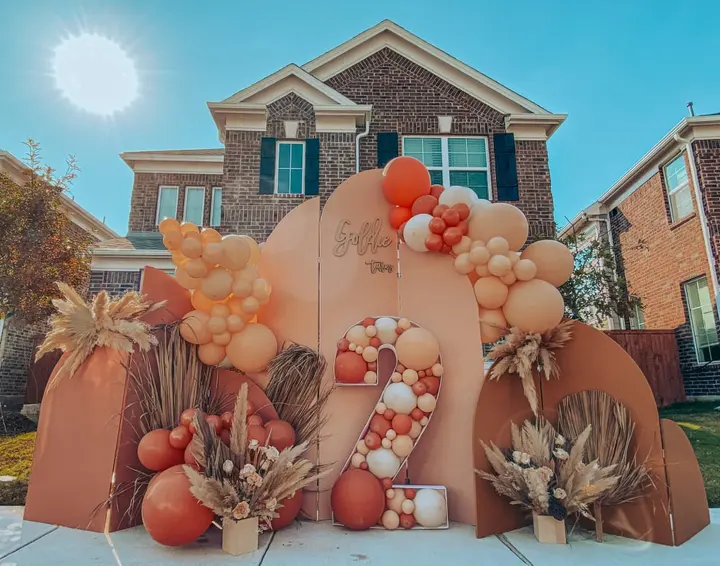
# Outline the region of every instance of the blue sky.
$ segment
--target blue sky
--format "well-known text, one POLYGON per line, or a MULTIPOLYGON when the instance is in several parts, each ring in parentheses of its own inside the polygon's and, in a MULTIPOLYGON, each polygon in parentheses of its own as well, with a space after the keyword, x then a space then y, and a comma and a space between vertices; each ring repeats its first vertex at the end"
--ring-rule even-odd
POLYGON ((72 190, 77 202, 122 234, 126 233, 133 174, 117 155, 129 150, 219 147, 217 133, 205 103, 222 99, 292 62, 302 64, 388 17, 433 44, 553 112, 568 113, 570 117, 548 143, 557 222, 561 224, 598 197, 686 113, 685 103, 693 100, 697 114, 720 112, 720 77, 714 61, 720 50, 720 36, 717 32, 720 3, 709 1, 615 0, 593 3, 584 2, 447 0, 424 10, 416 0, 367 0, 363 2, 219 0, 133 0, 113 1, 0 0, 4 23, 0 41, 0 147, 22 157, 25 151, 22 141, 31 136, 41 142, 46 162, 60 168, 67 153, 75 153, 82 170, 72 190), (109 120, 78 110, 55 90, 50 63, 55 46, 69 33, 96 32, 118 41, 135 61, 140 77, 140 94, 131 107, 109 120))

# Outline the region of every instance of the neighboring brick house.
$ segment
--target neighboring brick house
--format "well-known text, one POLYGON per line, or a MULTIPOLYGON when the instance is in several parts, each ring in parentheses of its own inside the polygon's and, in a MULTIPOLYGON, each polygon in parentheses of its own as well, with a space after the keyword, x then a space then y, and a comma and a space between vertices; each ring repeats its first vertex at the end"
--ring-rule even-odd
MULTIPOLYGON (((718 254, 720 250, 720 115, 687 117, 679 123, 591 206, 576 217, 561 233, 561 237, 574 232, 587 231, 609 240, 618 261, 618 270, 629 282, 630 290, 642 300, 643 306, 630 321, 631 328, 675 329, 686 392, 689 397, 720 396, 720 347, 716 301, 718 293, 718 254)), ((609 328, 625 328, 624 321, 609 320, 609 328)))
MULTIPOLYGON (((29 325, 23 324, 20 318, 12 317, 6 321, 0 320, 0 403, 18 405, 24 403, 28 372, 32 358, 36 340, 46 329, 45 324, 29 325)), ((103 242, 118 238, 116 233, 77 204, 69 197, 64 194, 61 198, 61 209, 72 222, 71 229, 79 239, 89 239, 95 245, 102 245, 103 242)), ((18 184, 25 184, 27 166, 9 152, 0 150, 0 172, 7 175, 18 184)))

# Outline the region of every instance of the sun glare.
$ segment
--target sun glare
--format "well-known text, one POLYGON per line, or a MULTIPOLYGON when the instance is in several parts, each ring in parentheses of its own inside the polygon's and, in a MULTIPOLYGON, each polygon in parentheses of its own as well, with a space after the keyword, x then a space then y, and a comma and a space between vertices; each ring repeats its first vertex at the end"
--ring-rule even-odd
POLYGON ((108 117, 128 107, 138 96, 138 78, 134 62, 119 44, 101 35, 86 33, 82 33, 64 39, 55 49, 52 64, 56 86, 71 103, 90 113, 108 117))

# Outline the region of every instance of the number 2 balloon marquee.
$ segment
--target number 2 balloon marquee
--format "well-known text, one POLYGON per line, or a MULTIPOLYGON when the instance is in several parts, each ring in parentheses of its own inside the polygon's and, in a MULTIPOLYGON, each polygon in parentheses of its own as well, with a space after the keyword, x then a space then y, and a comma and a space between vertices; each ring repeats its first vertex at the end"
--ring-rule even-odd
MULTIPOLYGON (((361 530, 374 527, 414 529, 435 529, 449 526, 446 488, 439 486, 402 485, 394 483, 429 423, 435 410, 444 373, 438 340, 431 333, 404 318, 379 317, 367 318, 351 327, 338 342, 333 375, 337 385, 377 386, 380 372, 391 371, 390 378, 332 490, 331 501, 334 522, 351 529, 361 530), (382 360, 386 350, 390 356, 389 365, 382 360)), ((481 199, 469 188, 432 186, 427 168, 419 161, 408 156, 391 160, 383 171, 382 193, 393 206, 389 216, 390 223, 408 247, 418 253, 436 252, 453 255, 455 271, 470 278, 478 304, 482 343, 493 343, 507 333, 510 326, 525 332, 545 332, 560 323, 564 312, 564 302, 557 288, 570 277, 573 267, 573 256, 565 246, 553 240, 536 241, 520 253, 529 233, 527 219, 519 209, 507 203, 494 203, 481 199)))

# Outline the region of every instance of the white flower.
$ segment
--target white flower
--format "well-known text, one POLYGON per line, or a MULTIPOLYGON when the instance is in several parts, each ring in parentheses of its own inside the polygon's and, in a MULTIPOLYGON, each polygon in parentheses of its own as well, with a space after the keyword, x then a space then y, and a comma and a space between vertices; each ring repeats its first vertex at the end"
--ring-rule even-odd
POLYGON ((567 460, 569 457, 569 455, 564 449, 560 448, 556 448, 553 452, 553 453, 557 459, 562 460, 567 460))
POLYGON ((546 466, 542 466, 542 467, 538 469, 538 473, 541 478, 542 478, 543 482, 548 483, 554 474, 553 470, 550 468, 546 466))
POLYGON ((526 465, 530 464, 531 459, 529 454, 525 453, 522 453, 520 457, 520 463, 526 465))
POLYGON ((248 475, 246 480, 249 486, 254 487, 260 487, 262 484, 262 477, 258 474, 254 472, 248 475))
POLYGON ((561 435, 557 435, 555 439, 555 444, 559 446, 564 445, 566 441, 564 437, 561 435))
POLYGON ((227 460, 223 463, 222 467, 223 471, 227 474, 231 474, 234 468, 234 464, 231 460, 227 460))
POLYGON ((273 511, 274 511, 277 505, 277 499, 275 498, 271 498, 266 501, 265 506, 268 510, 273 511))
POLYGON ((250 465, 249 463, 245 465, 241 471, 241 475, 246 476, 252 474, 256 472, 256 468, 251 464, 250 465))
POLYGON ((521 466, 513 462, 511 462, 510 464, 509 462, 509 467, 515 470, 520 471, 522 470, 521 466))
POLYGON ((521 458, 521 453, 518 451, 514 451, 512 455, 513 461, 517 463, 519 463, 521 458))
POLYGON ((561 488, 557 488, 553 490, 553 495, 556 499, 560 500, 564 499, 567 495, 567 493, 561 488))
POLYGON ((232 517, 237 520, 241 520, 246 518, 249 516, 250 510, 249 504, 245 501, 241 501, 232 511, 232 517))
POLYGON ((268 460, 272 461, 277 460, 280 454, 277 448, 273 446, 272 446, 265 448, 265 456, 266 456, 268 460))
POLYGON ((252 439, 249 443, 249 447, 252 451, 252 449, 257 449, 259 445, 259 444, 258 440, 254 439, 252 439))

